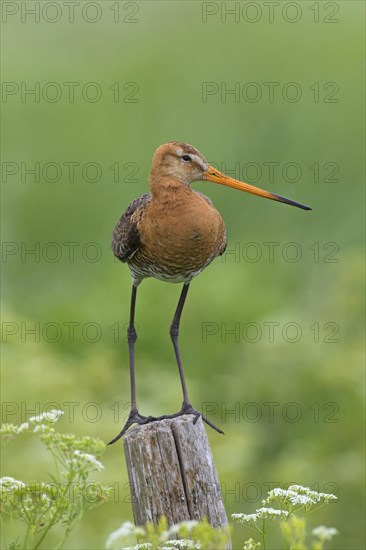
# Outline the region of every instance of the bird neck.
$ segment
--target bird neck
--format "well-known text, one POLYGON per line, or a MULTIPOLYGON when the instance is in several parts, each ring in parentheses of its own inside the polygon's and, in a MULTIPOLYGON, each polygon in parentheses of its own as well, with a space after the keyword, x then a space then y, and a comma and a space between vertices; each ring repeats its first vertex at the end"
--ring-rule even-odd
POLYGON ((150 173, 150 186, 153 199, 162 200, 162 201, 168 199, 171 201, 173 197, 188 195, 192 193, 192 191, 189 186, 183 183, 177 179, 173 177, 169 176, 156 176, 152 173, 150 173))

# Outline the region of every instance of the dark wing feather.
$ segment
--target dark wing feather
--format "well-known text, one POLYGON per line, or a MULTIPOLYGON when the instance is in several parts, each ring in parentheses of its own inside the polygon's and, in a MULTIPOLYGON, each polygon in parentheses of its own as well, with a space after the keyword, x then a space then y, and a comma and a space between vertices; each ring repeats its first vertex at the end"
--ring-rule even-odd
POLYGON ((128 207, 115 227, 112 238, 112 249, 114 254, 120 261, 125 262, 140 248, 140 238, 137 225, 143 215, 143 211, 151 199, 151 193, 147 193, 134 200, 128 207))
POLYGON ((221 256, 225 253, 227 246, 227 240, 225 235, 225 242, 221 250, 220 251, 219 255, 221 256))

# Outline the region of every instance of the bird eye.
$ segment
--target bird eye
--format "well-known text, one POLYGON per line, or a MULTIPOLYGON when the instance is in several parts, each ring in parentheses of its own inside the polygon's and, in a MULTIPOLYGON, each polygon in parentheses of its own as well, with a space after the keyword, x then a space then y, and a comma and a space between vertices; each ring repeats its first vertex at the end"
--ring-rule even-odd
POLYGON ((186 162, 191 162, 192 160, 190 156, 188 155, 184 155, 180 158, 186 162))

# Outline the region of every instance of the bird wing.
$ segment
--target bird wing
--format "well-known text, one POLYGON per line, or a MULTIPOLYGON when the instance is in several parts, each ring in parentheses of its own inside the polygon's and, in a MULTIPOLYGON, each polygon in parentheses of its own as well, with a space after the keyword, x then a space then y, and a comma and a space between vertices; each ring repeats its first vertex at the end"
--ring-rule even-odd
POLYGON ((112 249, 114 254, 120 261, 125 262, 129 259, 136 253, 140 246, 140 236, 137 227, 138 222, 141 220, 144 210, 151 199, 151 193, 147 193, 134 200, 128 207, 117 224, 113 232, 112 239, 112 249))
POLYGON ((211 199, 202 193, 202 192, 194 190, 196 191, 193 191, 203 198, 206 202, 212 206, 213 206, 213 203, 211 199))
MULTIPOLYGON (((223 243, 219 252, 220 257, 222 255, 223 255, 227 247, 227 243, 226 230, 224 233, 223 243)), ((195 190, 194 192, 201 196, 210 206, 213 206, 213 204, 212 200, 201 192, 195 190)))

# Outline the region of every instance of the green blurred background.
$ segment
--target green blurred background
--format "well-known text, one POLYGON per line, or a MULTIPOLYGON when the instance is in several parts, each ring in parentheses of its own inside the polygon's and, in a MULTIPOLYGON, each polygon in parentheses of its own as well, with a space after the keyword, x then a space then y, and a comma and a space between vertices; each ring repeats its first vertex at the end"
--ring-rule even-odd
MULTIPOLYGON (((181 345, 192 401, 198 409, 217 411, 209 417, 224 429, 225 437, 207 430, 222 486, 227 512, 249 512, 260 506, 270 485, 285 486, 293 482, 336 493, 340 502, 324 507, 308 524, 334 526, 341 532, 331 545, 335 549, 364 549, 363 466, 364 427, 363 410, 363 265, 362 261, 363 175, 363 2, 296 2, 296 9, 280 1, 271 23, 267 3, 239 3, 240 15, 226 17, 220 2, 102 2, 82 13, 83 2, 76 8, 73 24, 62 2, 40 15, 40 22, 20 11, 2 19, 3 79, 15 88, 40 82, 39 103, 31 96, 3 95, 3 180, 2 184, 3 294, 3 328, 18 327, 16 335, 3 335, 3 400, 9 404, 5 421, 20 421, 51 402, 66 410, 74 403, 74 418, 66 414, 59 429, 98 436, 107 441, 122 427, 129 397, 128 356, 123 334, 128 318, 131 280, 128 268, 114 261, 109 245, 114 225, 132 199, 148 191, 148 174, 153 153, 158 144, 177 139, 194 144, 212 163, 251 182, 314 207, 310 213, 207 183, 195 183, 194 188, 210 196, 226 221, 230 254, 212 264, 192 285, 181 324, 181 345), (37 181, 23 172, 38 162, 41 168, 53 161, 63 168, 57 182, 54 167, 37 181), (81 95, 84 84, 96 82, 103 95, 93 103, 81 95), (293 103, 283 95, 289 82, 294 82, 302 97, 293 103), (36 325, 50 331, 37 342, 23 331, 36 325), (49 101, 56 88, 43 86, 54 81, 63 94, 57 102, 49 101), (300 178, 289 169, 288 178, 282 168, 289 162, 301 167, 300 178), (94 177, 93 166, 83 176, 82 167, 89 162, 97 163, 102 173, 94 177), (65 82, 76 82, 74 103, 69 101, 65 82), (73 183, 64 163, 77 162, 73 183), (219 94, 233 88, 237 81, 241 96, 219 94), (276 82, 273 101, 268 100, 268 82, 276 82), (202 97, 204 82, 210 82, 213 95, 202 97), (66 323, 78 322, 72 342, 66 323), (39 246, 39 256, 24 255, 25 249, 39 246), (277 162, 274 178, 269 178, 268 162, 277 162), (267 242, 278 242, 271 262, 267 242), (277 323, 272 342, 268 336, 270 322, 277 323), (240 336, 225 335, 225 329, 236 327, 240 336), (296 249, 287 243, 295 243, 299 261, 290 261, 296 249), (70 243, 75 243, 73 262, 69 257, 70 243), (121 91, 118 103, 115 96, 116 81, 121 91), (110 167, 119 163, 119 177, 110 167), (253 103, 255 89, 263 94, 253 103), (98 334, 88 323, 98 323, 98 334), (215 334, 204 336, 208 326, 215 334)), ((138 328, 137 363, 138 399, 142 413, 156 415, 177 411, 181 403, 179 380, 168 330, 181 287, 147 279, 139 289, 136 320, 138 328)), ((95 476, 116 488, 110 502, 87 515, 74 531, 66 548, 103 548, 107 535, 132 516, 122 446, 107 447, 104 472, 95 476)), ((47 459, 26 435, 3 452, 3 474, 22 479, 39 478, 47 468, 47 459)), ((236 527, 234 547, 240 549, 250 532, 236 527)), ((93 86, 83 91, 93 96, 93 86)), ((290 99, 296 89, 288 87, 290 99)))

